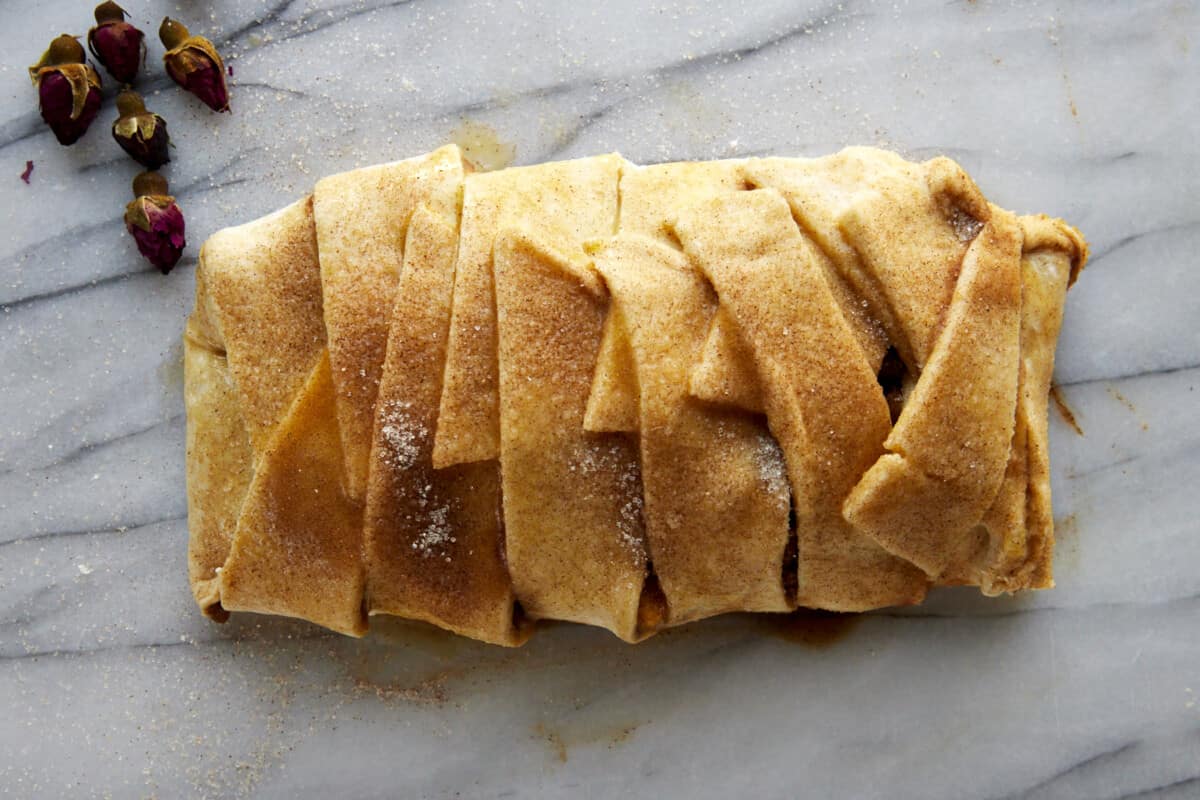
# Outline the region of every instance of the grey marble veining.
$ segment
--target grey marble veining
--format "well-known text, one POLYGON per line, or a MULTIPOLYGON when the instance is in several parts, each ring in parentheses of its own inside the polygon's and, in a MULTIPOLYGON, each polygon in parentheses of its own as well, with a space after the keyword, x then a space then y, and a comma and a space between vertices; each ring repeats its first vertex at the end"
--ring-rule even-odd
POLYGON ((145 269, 118 220, 135 170, 108 138, 111 105, 77 147, 61 148, 41 125, 24 70, 54 34, 87 29, 87 4, 9 0, 0 54, 0 187, 0 636, 0 793, 17 797, 114 796, 558 797, 571 790, 584 797, 1200 798, 1200 268, 1200 10, 1195 3, 867 2, 729 4, 374 2, 125 3, 150 36, 165 12, 182 18, 231 56, 233 115, 214 115, 164 81, 151 43, 147 104, 168 119, 177 148, 167 174, 188 218, 190 250, 168 278, 145 269), (944 152, 962 162, 997 204, 1066 217, 1089 236, 1094 260, 1070 294, 1056 377, 1085 435, 1052 416, 1053 483, 1060 538, 1055 591, 992 601, 969 591, 939 591, 922 607, 870 615, 818 647, 749 617, 706 621, 631 648, 598 631, 558 625, 511 652, 400 624, 379 626, 367 641, 347 640, 296 622, 246 616, 220 627, 199 618, 186 586, 180 329, 191 302, 196 248, 216 228, 255 217, 300 196, 322 174, 423 152, 443 142, 464 118, 492 126, 523 163, 616 150, 639 162, 756 154, 821 154, 854 143, 886 145, 916 158, 944 152), (31 186, 17 180, 27 160, 35 162, 31 186))

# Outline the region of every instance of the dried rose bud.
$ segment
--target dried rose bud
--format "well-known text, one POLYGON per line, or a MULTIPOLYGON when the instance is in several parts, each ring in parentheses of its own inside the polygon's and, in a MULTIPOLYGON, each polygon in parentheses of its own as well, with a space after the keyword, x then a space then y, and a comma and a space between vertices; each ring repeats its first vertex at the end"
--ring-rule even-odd
POLYGON ((129 84, 134 81, 145 53, 144 33, 125 20, 126 12, 114 2, 108 0, 95 8, 94 14, 97 25, 89 30, 88 37, 89 48, 95 57, 118 82, 129 84))
POLYGON ((132 181, 135 200, 127 205, 124 217, 127 229, 136 242, 139 252, 166 276, 178 261, 186 244, 184 218, 173 197, 167 195, 168 187, 166 180, 157 173, 149 171, 140 174, 132 181))
POLYGON ((153 170, 170 161, 169 152, 169 137, 165 120, 157 114, 147 111, 141 96, 132 90, 126 89, 117 96, 119 117, 112 125, 113 137, 125 152, 146 168, 153 170))
POLYGON ((100 78, 93 68, 84 63, 85 55, 83 48, 74 37, 63 33, 53 41, 38 63, 29 68, 31 78, 38 91, 41 114, 61 145, 71 145, 84 134, 96 116, 101 105, 100 78))
POLYGON ((179 85, 199 98, 214 111, 225 112, 230 110, 229 106, 224 63, 212 43, 204 37, 192 36, 184 25, 167 17, 160 26, 159 35, 167 51, 164 55, 164 61, 168 74, 179 85))

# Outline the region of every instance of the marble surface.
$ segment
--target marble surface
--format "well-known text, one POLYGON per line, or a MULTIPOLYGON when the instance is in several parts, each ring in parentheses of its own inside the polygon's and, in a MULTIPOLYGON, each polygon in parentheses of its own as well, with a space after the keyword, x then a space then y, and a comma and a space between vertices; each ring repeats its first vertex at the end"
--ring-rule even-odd
POLYGON ((16 797, 106 796, 387 797, 676 797, 1035 798, 1200 797, 1200 326, 1200 103, 1200 11, 1194 2, 1095 3, 971 2, 687 4, 318 0, 125 3, 148 32, 169 12, 215 40, 234 66, 232 115, 216 116, 164 82, 152 44, 148 105, 166 117, 177 146, 168 175, 188 218, 190 247, 182 266, 166 279, 144 267, 119 221, 134 169, 107 136, 111 107, 78 147, 60 148, 40 123, 24 70, 53 34, 87 28, 87 3, 4 2, 0 117, 0 577, 0 794, 16 797), (181 328, 192 299, 196 248, 216 228, 255 217, 302 195, 321 174, 423 152, 446 140, 466 121, 491 126, 522 163, 616 150, 639 162, 755 154, 823 154, 850 143, 883 144, 915 157, 945 152, 962 162, 997 204, 1067 217, 1091 239, 1094 259, 1069 299, 1056 377, 1084 435, 1051 415, 1059 588, 1038 595, 987 601, 972 591, 940 591, 921 608, 872 614, 851 624, 803 623, 787 628, 747 618, 711 620, 631 648, 598 631, 557 625, 513 653, 397 623, 357 642, 284 620, 246 616, 220 627, 199 617, 186 587, 181 328), (35 162, 30 186, 17 180, 27 160, 35 162))

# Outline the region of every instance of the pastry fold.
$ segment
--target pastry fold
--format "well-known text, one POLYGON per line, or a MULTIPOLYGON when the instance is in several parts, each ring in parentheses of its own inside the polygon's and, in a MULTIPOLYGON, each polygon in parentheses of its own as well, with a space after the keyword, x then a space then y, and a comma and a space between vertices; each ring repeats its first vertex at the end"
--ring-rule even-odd
POLYGON ((257 465, 285 415, 325 351, 320 275, 310 196, 259 220, 215 233, 201 248, 195 307, 185 330, 185 401, 187 409, 187 468, 189 523, 189 572, 194 595, 205 614, 222 621, 228 615, 221 604, 221 571, 238 532, 240 512, 257 465))
MULTIPOLYGON (((704 344, 708 323, 716 311, 716 299, 704 280, 681 253, 651 239, 621 233, 595 252, 595 263, 611 295, 608 319, 614 322, 614 334, 626 340, 637 401, 632 425, 616 428, 638 433, 648 553, 667 605, 667 622, 675 624, 731 611, 787 611, 792 607, 780 574, 789 535, 789 491, 780 451, 759 418, 697 400, 688 393, 690 370, 704 344)), ((599 406, 596 389, 618 381, 601 382, 600 364, 592 398, 599 406)))
POLYGON ((219 622, 240 610, 296 616, 353 636, 367 632, 370 615, 404 616, 498 645, 520 645, 543 618, 592 624, 635 642, 669 626, 732 611, 862 610, 919 602, 931 586, 968 584, 989 595, 1052 586, 1053 528, 1049 483, 1047 401, 1066 291, 1086 262, 1088 247, 1075 228, 1046 216, 1019 217, 990 204, 960 166, 942 157, 918 164, 884 151, 858 147, 817 159, 772 158, 637 166, 613 155, 472 174, 453 145, 426 155, 324 178, 309 197, 257 221, 215 233, 201 250, 195 308, 185 328, 190 583, 202 611, 219 622))
POLYGON ((319 252, 325 323, 337 401, 338 423, 346 458, 348 491, 361 502, 366 488, 373 421, 397 285, 404 260, 407 233, 414 211, 423 205, 439 213, 457 213, 464 171, 456 147, 447 146, 427 155, 330 176, 317 182, 313 195, 313 215, 319 252))
POLYGON ((523 232, 509 231, 495 243, 496 304, 502 311, 499 328, 500 455, 507 562, 515 589, 526 612, 536 618, 552 618, 599 625, 630 641, 638 638, 638 610, 647 569, 640 469, 635 442, 627 434, 587 432, 584 420, 606 305, 602 287, 594 273, 553 252, 546 242, 523 232))
POLYGON ((615 229, 617 210, 617 181, 623 158, 611 155, 470 175, 465 184, 446 367, 434 451, 435 467, 496 459, 500 450, 497 310, 493 260, 496 239, 508 228, 535 233, 558 248, 566 258, 582 260, 582 241, 611 233, 615 229))
POLYGON ((797 228, 784 198, 774 190, 757 190, 728 195, 697 205, 682 214, 674 226, 687 254, 711 282, 750 350, 768 423, 785 456, 798 532, 798 604, 847 612, 920 601, 926 591, 925 575, 911 564, 893 555, 842 517, 841 507, 847 493, 878 455, 890 425, 887 404, 871 368, 824 277, 815 249, 797 228))
POLYGON ((458 212, 421 205, 414 213, 408 230, 403 269, 399 279, 377 403, 364 522, 364 556, 367 572, 367 607, 370 614, 388 614, 426 621, 468 636, 500 644, 517 644, 527 630, 515 613, 515 599, 503 558, 499 474, 496 462, 474 462, 436 471, 432 464, 433 438, 445 359, 458 228, 458 212))

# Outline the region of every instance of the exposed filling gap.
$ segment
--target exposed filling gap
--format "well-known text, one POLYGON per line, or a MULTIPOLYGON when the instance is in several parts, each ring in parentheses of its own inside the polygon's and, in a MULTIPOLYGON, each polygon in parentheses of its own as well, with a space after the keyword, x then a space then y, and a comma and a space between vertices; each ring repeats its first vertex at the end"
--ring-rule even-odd
POLYGON ((794 495, 789 492, 788 535, 781 563, 781 580, 785 595, 785 600, 789 608, 796 608, 798 593, 798 521, 795 506, 794 495))

